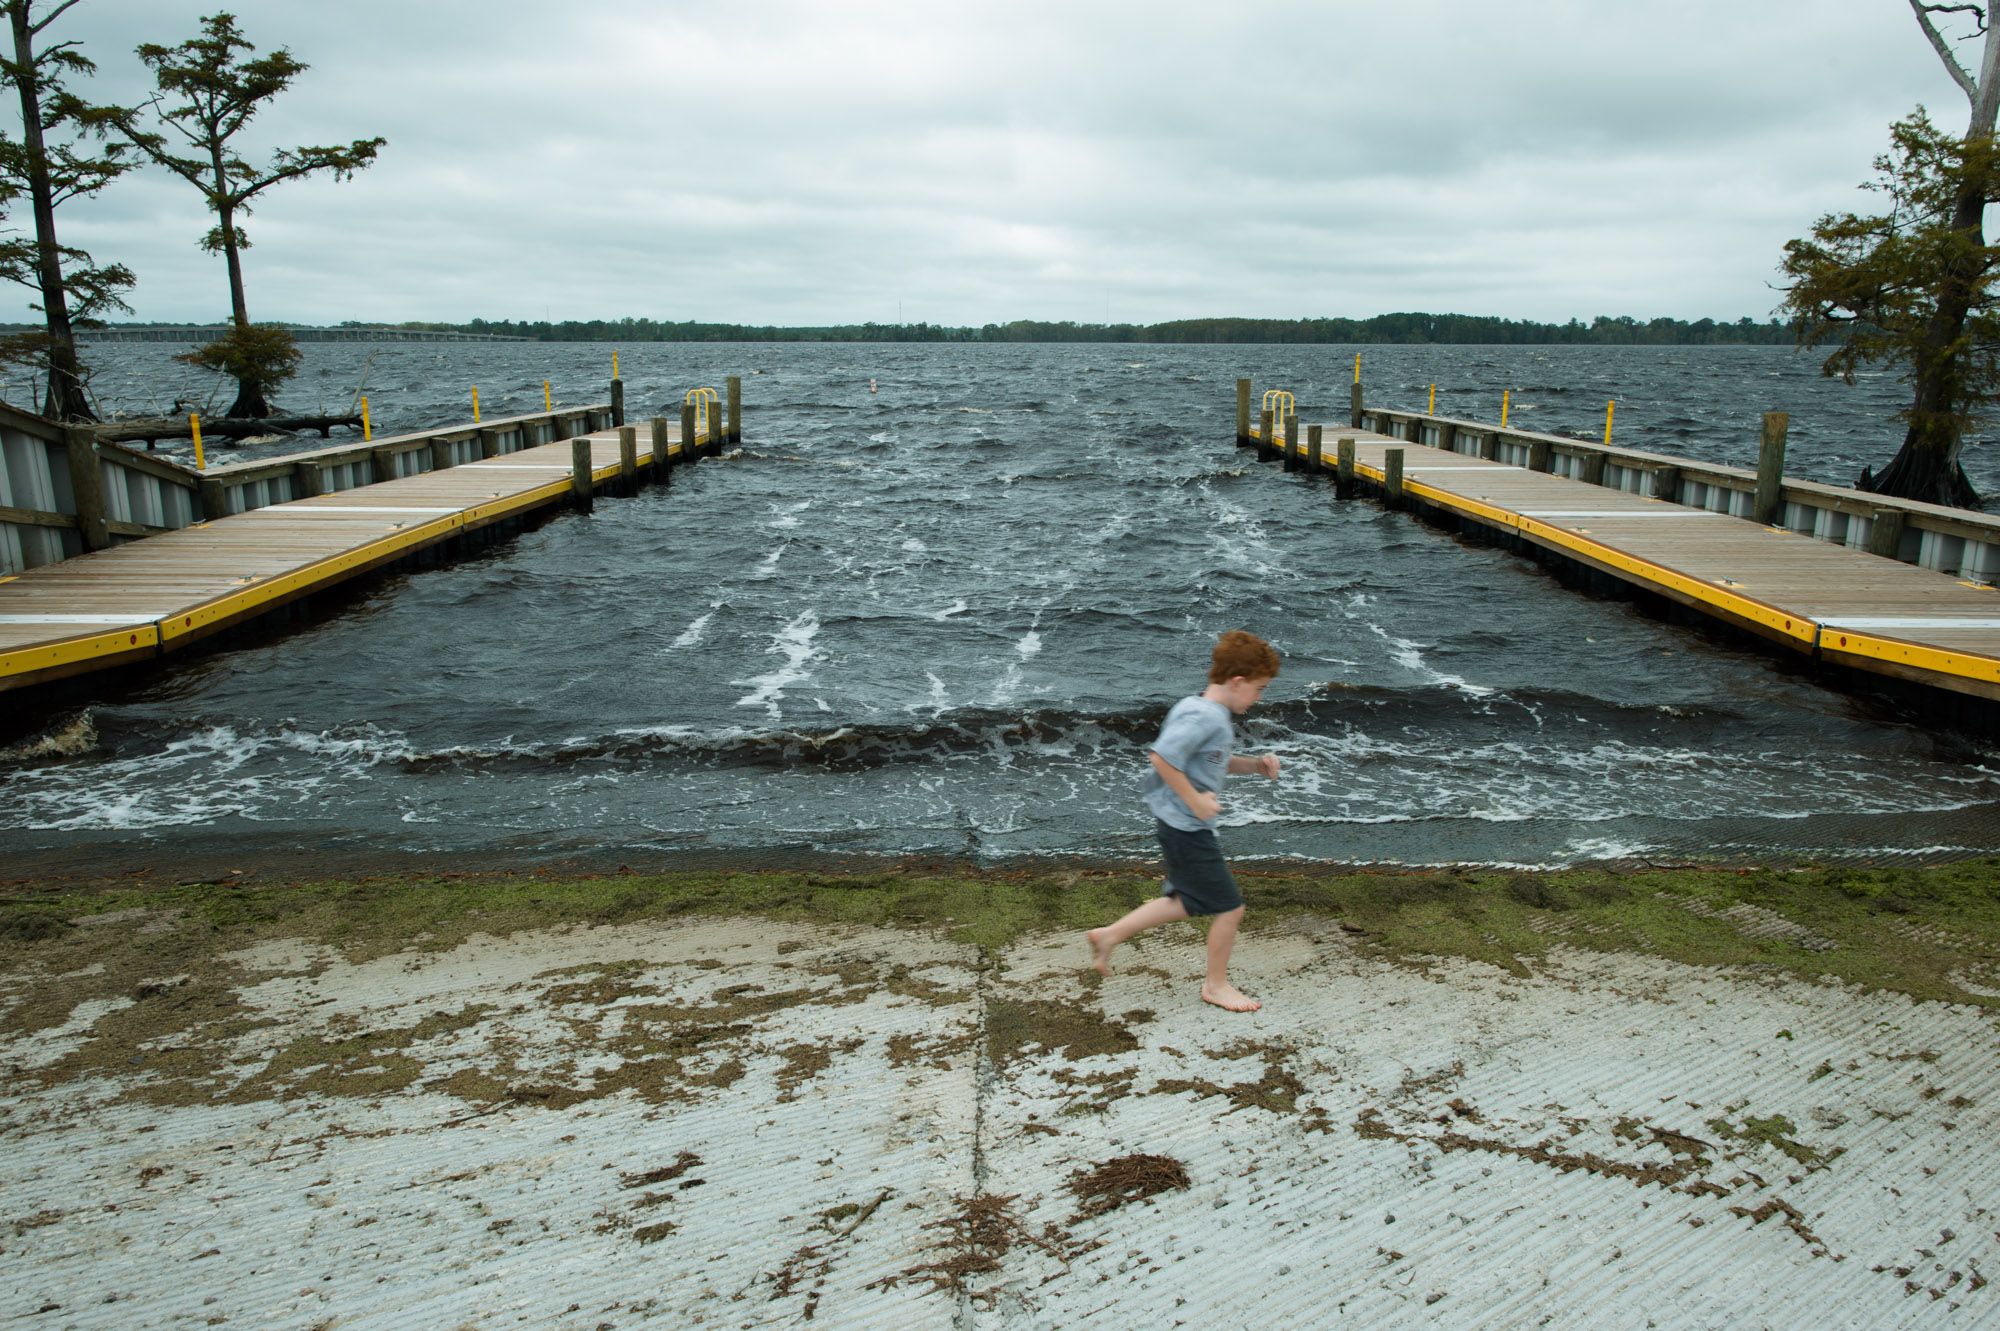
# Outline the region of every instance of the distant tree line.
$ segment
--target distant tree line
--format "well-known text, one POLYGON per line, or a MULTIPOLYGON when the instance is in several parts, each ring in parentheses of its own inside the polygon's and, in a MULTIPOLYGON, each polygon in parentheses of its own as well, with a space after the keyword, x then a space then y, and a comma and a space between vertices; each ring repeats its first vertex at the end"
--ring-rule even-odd
POLYGON ((1637 345, 1792 344, 1797 336, 1793 325, 1776 322, 1656 319, 1599 316, 1588 323, 1573 319, 1561 324, 1454 314, 1394 313, 1363 319, 1331 318, 1292 320, 1229 318, 1189 319, 1149 325, 1029 321, 961 327, 915 323, 785 327, 645 319, 529 321, 475 319, 465 324, 413 322, 396 326, 442 332, 499 334, 543 341, 688 342, 1042 342, 1188 344, 1416 344, 1637 345))

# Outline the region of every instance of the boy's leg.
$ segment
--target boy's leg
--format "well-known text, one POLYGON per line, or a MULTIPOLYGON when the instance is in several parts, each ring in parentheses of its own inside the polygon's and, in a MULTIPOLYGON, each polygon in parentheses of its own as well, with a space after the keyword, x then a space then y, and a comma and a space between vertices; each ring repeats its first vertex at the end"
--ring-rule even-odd
POLYGON ((1262 1006, 1259 1002, 1241 993, 1228 980, 1228 965, 1240 922, 1244 914, 1244 907, 1240 906, 1212 917, 1207 940, 1207 972, 1201 995, 1205 1001, 1232 1011, 1256 1011, 1262 1006))
POLYGON ((1116 946, 1138 932, 1157 925, 1188 918, 1186 910, 1177 896, 1160 896, 1152 899, 1129 912, 1113 924, 1089 931, 1087 935, 1093 954, 1093 967, 1102 975, 1110 975, 1110 956, 1116 946))

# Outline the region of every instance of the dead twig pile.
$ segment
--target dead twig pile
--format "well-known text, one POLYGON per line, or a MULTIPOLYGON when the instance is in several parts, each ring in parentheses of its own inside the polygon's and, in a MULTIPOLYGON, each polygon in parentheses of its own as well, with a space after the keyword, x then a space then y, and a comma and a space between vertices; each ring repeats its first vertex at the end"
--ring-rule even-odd
POLYGON ((936 1246, 938 1259, 871 1282, 869 1288, 892 1288, 906 1278, 928 1279, 934 1292, 949 1291, 990 1307, 996 1301, 1000 1288, 972 1289, 969 1282, 972 1278, 999 1272, 1005 1256, 1017 1246, 1029 1247, 1059 1261, 1066 1271, 1074 1258, 1099 1246, 1096 1242, 1076 1245, 1053 1223, 1045 1224, 1039 1234, 1027 1227, 1013 1209, 1017 1196, 983 1194, 962 1199, 959 1211, 924 1227, 946 1231, 936 1246))
POLYGON ((1144 1199, 1165 1191, 1188 1189, 1190 1182, 1184 1164, 1170 1157, 1147 1154, 1133 1154, 1110 1160, 1073 1176, 1067 1186, 1079 1199, 1080 1208, 1071 1223, 1100 1216, 1127 1203, 1144 1199))

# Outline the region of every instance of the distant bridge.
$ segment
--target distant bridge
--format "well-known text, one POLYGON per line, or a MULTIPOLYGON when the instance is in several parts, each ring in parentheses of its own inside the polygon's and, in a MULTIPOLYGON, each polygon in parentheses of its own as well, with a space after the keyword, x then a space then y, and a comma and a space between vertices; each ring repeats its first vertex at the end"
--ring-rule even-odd
MULTIPOLYGON (((431 342, 527 342, 535 339, 513 336, 372 326, 319 327, 283 325, 298 342, 370 342, 393 341, 431 342)), ((199 344, 215 340, 227 332, 229 324, 196 326, 132 325, 75 330, 77 342, 166 342, 199 344)))

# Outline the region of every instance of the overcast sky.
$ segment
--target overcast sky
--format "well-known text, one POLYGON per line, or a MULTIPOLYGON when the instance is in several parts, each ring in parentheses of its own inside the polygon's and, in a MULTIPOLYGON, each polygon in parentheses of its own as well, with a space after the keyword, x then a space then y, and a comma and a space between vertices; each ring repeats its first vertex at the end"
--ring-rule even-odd
MULTIPOLYGON (((253 319, 300 321, 641 316, 755 323, 996 322, 1019 318, 1138 322, 1213 315, 1300 317, 1428 310, 1553 320, 1607 314, 1767 318, 1782 245, 1825 211, 1870 203, 1857 191, 1893 120, 1923 102, 1943 125, 1962 131, 1968 109, 1900 0, 1323 0, 1319 3, 1132 3, 602 0, 568 5, 520 0, 240 0, 232 8, 261 51, 285 46, 312 68, 241 137, 247 149, 387 136, 379 164, 349 181, 278 186, 248 220, 247 290, 253 319)), ((221 261, 195 248, 211 222, 191 186, 149 169, 60 211, 61 239, 136 270, 136 318, 208 321, 229 310, 221 261)), ((77 40, 99 66, 95 96, 135 102, 151 88, 133 46, 188 38, 214 6, 170 0, 84 0, 47 34, 77 40)))

